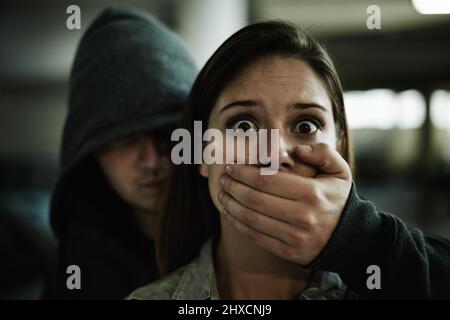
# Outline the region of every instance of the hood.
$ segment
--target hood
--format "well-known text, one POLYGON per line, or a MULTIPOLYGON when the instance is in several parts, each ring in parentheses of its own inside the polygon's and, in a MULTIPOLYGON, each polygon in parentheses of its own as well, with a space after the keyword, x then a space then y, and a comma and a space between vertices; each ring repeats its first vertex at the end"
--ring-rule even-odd
POLYGON ((164 127, 176 126, 183 106, 198 70, 180 39, 155 18, 138 10, 120 6, 105 9, 89 27, 81 39, 70 74, 68 111, 63 134, 60 163, 61 173, 52 196, 50 211, 51 223, 57 237, 65 233, 67 225, 86 213, 74 212, 87 209, 79 204, 83 198, 95 201, 96 194, 86 196, 86 187, 94 177, 90 174, 82 172, 83 163, 102 147, 116 140, 136 133, 155 130, 164 127), (85 195, 78 196, 79 192, 85 195))
POLYGON ((124 7, 112 7, 107 9, 93 22, 84 35, 77 50, 70 77, 69 98, 69 109, 64 129, 61 154, 61 162, 62 172, 67 171, 85 156, 93 153, 106 144, 134 133, 156 129, 176 124, 182 107, 197 73, 197 68, 178 37, 153 17, 137 10, 124 7))

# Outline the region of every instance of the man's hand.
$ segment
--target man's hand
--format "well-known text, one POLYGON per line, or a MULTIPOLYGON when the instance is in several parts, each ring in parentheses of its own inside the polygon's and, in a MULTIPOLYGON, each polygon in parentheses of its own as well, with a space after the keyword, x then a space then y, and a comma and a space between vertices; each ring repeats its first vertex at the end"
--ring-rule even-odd
POLYGON ((275 175, 260 175, 260 169, 250 165, 227 165, 227 174, 222 177, 222 190, 219 196, 224 208, 223 213, 232 226, 238 231, 254 241, 260 246, 280 257, 302 265, 306 265, 313 261, 325 247, 337 225, 350 192, 352 180, 351 171, 349 166, 337 151, 326 144, 320 143, 311 146, 307 145, 297 146, 295 152, 297 157, 306 163, 317 168, 318 174, 314 177, 307 177, 285 172, 279 172, 275 175))

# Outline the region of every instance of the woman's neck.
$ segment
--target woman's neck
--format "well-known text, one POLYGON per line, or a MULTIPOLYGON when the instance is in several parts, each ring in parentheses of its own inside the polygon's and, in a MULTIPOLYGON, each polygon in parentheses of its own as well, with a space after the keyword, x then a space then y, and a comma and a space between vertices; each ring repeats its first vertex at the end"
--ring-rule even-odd
POLYGON ((244 236, 239 233, 225 221, 222 220, 221 235, 216 252, 215 259, 215 267, 218 290, 221 299, 295 299, 300 293, 306 289, 312 272, 304 269, 300 266, 277 257, 266 250, 260 247, 244 236))

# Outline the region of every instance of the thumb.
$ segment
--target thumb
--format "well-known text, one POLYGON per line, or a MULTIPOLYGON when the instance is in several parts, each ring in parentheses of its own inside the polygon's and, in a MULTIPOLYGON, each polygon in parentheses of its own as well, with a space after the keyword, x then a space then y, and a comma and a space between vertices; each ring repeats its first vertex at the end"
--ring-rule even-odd
POLYGON ((295 151, 296 156, 301 160, 311 165, 316 166, 319 170, 320 174, 334 175, 339 178, 346 179, 351 178, 351 171, 349 166, 347 163, 337 151, 328 144, 324 143, 319 143, 311 145, 302 145, 296 146, 295 151))

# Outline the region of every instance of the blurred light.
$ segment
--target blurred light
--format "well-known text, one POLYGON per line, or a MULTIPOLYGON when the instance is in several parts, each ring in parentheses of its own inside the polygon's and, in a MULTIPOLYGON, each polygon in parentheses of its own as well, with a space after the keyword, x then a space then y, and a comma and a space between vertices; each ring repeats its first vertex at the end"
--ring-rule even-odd
POLYGON ((353 91, 344 93, 344 97, 349 125, 351 129, 363 128, 386 129, 399 128, 404 129, 417 128, 421 126, 425 118, 425 101, 422 95, 416 90, 408 90, 400 93, 396 93, 392 90, 380 89, 365 91, 353 91))
POLYGON ((415 9, 415 10, 421 14, 450 14, 450 1, 446 0, 412 0, 412 4, 415 9))
POLYGON ((248 24, 248 6, 247 1, 239 0, 193 0, 183 1, 175 1, 176 6, 177 24, 177 31, 186 43, 189 50, 197 63, 198 67, 202 67, 207 60, 224 41, 235 32, 244 26, 248 24))
POLYGON ((450 135, 450 92, 443 90, 437 90, 432 93, 430 104, 431 110, 431 119, 435 127, 442 129, 447 129, 450 135))

